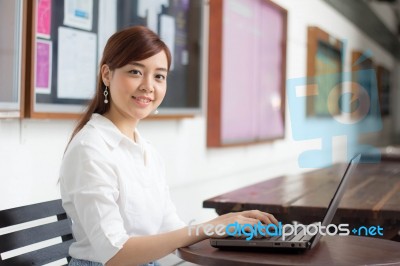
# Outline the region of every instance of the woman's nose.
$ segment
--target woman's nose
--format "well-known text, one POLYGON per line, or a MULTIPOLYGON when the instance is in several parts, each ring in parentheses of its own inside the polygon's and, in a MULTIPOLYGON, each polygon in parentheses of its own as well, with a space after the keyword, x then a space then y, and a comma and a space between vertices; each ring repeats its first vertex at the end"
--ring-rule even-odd
POLYGON ((141 90, 148 92, 153 92, 154 90, 151 78, 146 78, 148 77, 144 78, 142 83, 140 87, 141 90))

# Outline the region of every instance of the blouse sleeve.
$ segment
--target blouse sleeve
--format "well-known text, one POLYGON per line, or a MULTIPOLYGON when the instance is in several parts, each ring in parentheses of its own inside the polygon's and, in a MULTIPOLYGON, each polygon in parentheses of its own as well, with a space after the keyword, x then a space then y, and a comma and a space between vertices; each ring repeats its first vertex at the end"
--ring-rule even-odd
POLYGON ((63 162, 61 169, 61 191, 63 198, 64 207, 72 219, 75 224, 83 230, 84 234, 80 238, 87 238, 93 248, 96 259, 104 264, 116 254, 123 246, 129 237, 124 227, 122 219, 117 202, 119 195, 119 186, 118 177, 112 164, 103 152, 97 147, 83 143, 79 143, 66 153, 63 162))
POLYGON ((165 193, 166 197, 165 202, 165 210, 161 227, 160 232, 166 232, 174 230, 179 229, 186 226, 186 225, 179 217, 176 211, 176 209, 170 197, 169 188, 168 186, 165 186, 165 193))

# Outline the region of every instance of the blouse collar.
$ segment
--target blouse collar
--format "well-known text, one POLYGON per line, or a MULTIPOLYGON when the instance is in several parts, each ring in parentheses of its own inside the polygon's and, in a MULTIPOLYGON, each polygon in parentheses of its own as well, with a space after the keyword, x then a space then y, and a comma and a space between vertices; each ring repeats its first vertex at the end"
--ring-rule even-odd
POLYGON ((93 113, 91 119, 88 121, 88 125, 90 125, 97 129, 104 140, 113 148, 117 147, 122 140, 125 140, 129 142, 134 145, 140 145, 144 142, 136 127, 134 133, 135 138, 135 142, 123 134, 121 132, 115 125, 112 121, 102 115, 97 113, 93 113))

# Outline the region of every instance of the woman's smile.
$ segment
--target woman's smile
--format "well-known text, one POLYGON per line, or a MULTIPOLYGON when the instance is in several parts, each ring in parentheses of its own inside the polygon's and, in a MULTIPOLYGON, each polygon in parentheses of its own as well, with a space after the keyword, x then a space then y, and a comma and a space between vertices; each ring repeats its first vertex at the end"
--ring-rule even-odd
POLYGON ((144 96, 132 96, 132 98, 136 104, 140 106, 141 107, 145 107, 149 106, 149 105, 152 101, 152 99, 148 97, 144 96))

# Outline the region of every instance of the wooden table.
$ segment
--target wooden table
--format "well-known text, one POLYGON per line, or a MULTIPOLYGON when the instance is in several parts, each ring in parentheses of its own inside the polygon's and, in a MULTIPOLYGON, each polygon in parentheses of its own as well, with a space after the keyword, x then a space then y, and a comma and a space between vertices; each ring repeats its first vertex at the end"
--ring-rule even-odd
MULTIPOLYGON (((285 223, 296 221, 306 224, 321 220, 345 170, 347 164, 336 164, 331 167, 295 175, 282 176, 268 180, 208 199, 203 202, 203 208, 215 208, 219 215, 229 212, 253 209, 257 209, 272 213, 281 221, 285 223)), ((348 188, 340 204, 334 219, 333 223, 348 223, 352 227, 379 225, 384 228, 384 239, 395 239, 400 229, 400 157, 385 157, 379 164, 359 164, 351 180, 348 188)))
POLYGON ((272 251, 255 252, 218 250, 210 246, 208 239, 188 247, 178 249, 177 254, 180 258, 197 264, 213 266, 214 265, 234 266, 253 265, 375 265, 379 264, 392 265, 400 265, 400 243, 393 241, 373 238, 354 236, 326 236, 321 239, 320 243, 312 249, 299 253, 292 253, 272 251))

